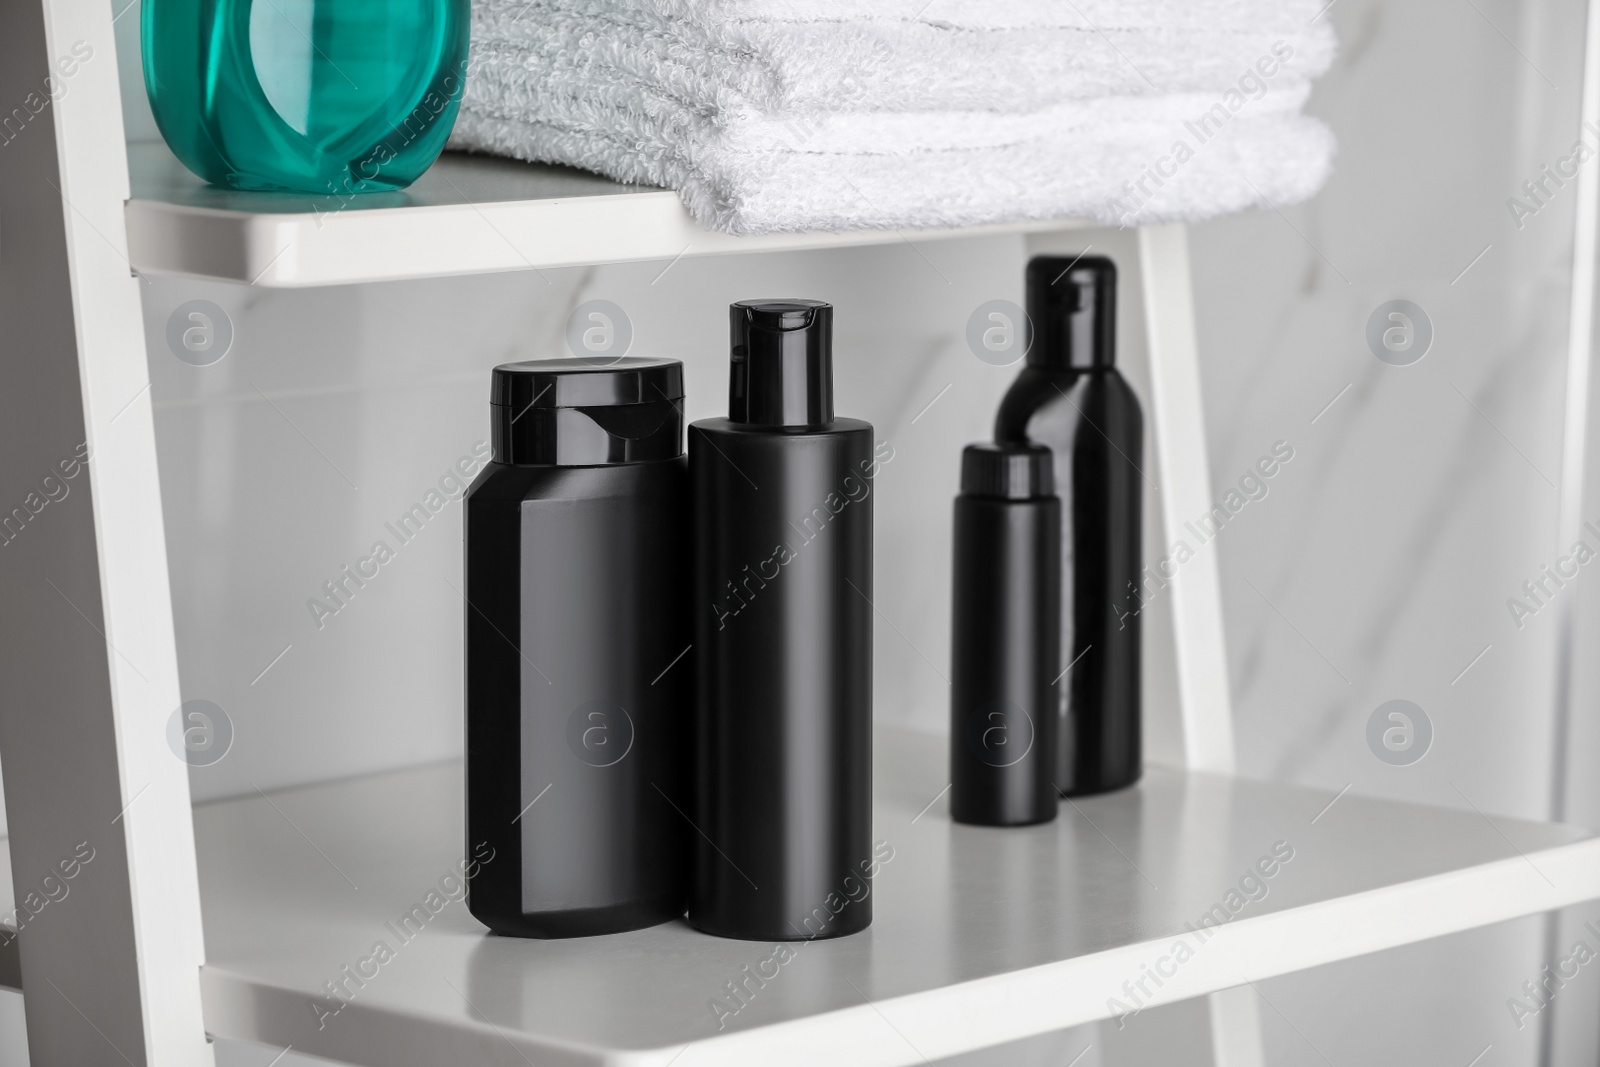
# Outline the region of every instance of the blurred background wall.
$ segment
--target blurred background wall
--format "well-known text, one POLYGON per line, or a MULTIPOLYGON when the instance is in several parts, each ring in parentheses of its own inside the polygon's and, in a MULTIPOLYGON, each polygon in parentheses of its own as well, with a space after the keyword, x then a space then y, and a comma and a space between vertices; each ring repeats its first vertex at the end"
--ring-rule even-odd
MULTIPOLYGON (((1336 0, 1327 8, 1343 47, 1310 106, 1340 138, 1335 176, 1313 203, 1208 222, 1191 229, 1211 468, 1216 496, 1281 440, 1295 458, 1218 537, 1241 774, 1531 819, 1550 818, 1555 759, 1569 761, 1571 820, 1600 825, 1596 656, 1600 599, 1588 573, 1560 593, 1579 606, 1579 673, 1569 751, 1552 753, 1556 610, 1516 620, 1506 602, 1561 553, 1556 527, 1575 188, 1558 189, 1535 214, 1516 220, 1506 202, 1570 148, 1577 134, 1584 7, 1510 0, 1336 0), (1435 730, 1427 758, 1402 768, 1376 760, 1364 739, 1368 715, 1395 697, 1419 704, 1435 730), (1369 316, 1394 298, 1421 306, 1434 334, 1428 356, 1410 367, 1380 363, 1365 340, 1369 316)), ((306 603, 487 434, 487 371, 500 361, 564 355, 567 320, 579 302, 602 298, 623 307, 635 331, 632 351, 686 362, 691 419, 724 411, 727 302, 748 296, 805 295, 836 303, 838 408, 871 421, 896 454, 879 479, 876 703, 879 720, 940 732, 947 711, 949 510, 962 444, 987 436, 997 400, 1016 373, 975 359, 963 338, 969 314, 987 299, 1021 300, 1024 238, 910 240, 871 249, 654 263, 285 293, 148 278, 144 294, 184 695, 218 703, 236 730, 227 759, 192 773, 198 800, 448 758, 461 751, 460 505, 453 504, 335 616, 317 622, 306 603), (236 331, 232 352, 212 367, 194 368, 168 354, 167 316, 194 297, 221 305, 236 331)), ((1268 1064, 1593 1064, 1600 1060, 1600 975, 1584 971, 1539 1022, 1518 1029, 1506 1005, 1549 959, 1550 925, 1537 917, 1259 984, 1268 1064)), ((1169 1043, 1184 1006, 1018 1045, 965 1063, 1079 1063, 1208 1063, 1206 1049, 1169 1043)), ((130 137, 155 137, 137 70, 137 4, 118 22, 130 137)), ((1149 647, 1156 702, 1171 658, 1158 622, 1149 647)), ((265 1066, 279 1050, 227 1047, 219 1063, 265 1066)), ((1138 307, 1125 305, 1127 358, 1139 380, 1138 307)), ((1119 256, 1129 235, 1095 232, 1081 241, 1119 256)), ((1564 950, 1574 923, 1597 908, 1562 916, 1555 937, 1564 950)), ((0 1036, 21 1026, 0 1004, 0 1036)))

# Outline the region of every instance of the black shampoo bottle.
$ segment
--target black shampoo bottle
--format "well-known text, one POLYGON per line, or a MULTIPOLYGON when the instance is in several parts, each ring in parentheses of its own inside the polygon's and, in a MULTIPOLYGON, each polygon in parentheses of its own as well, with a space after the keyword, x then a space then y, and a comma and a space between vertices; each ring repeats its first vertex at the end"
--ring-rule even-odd
POLYGON ((1136 396, 1115 367, 1116 268, 1108 258, 1043 256, 1027 265, 1027 310, 1034 331, 1026 366, 1004 399, 996 421, 996 441, 1010 443, 1034 442, 1052 449, 1057 493, 1062 503, 1061 669, 1067 672, 1054 691, 1060 722, 1056 784, 1063 796, 1087 795, 1117 789, 1135 782, 1141 773, 1140 681, 1140 619, 1119 609, 1141 578, 1142 416, 1136 396))
POLYGON ((493 459, 470 488, 465 506, 466 747, 468 855, 488 845, 493 855, 468 878, 471 913, 497 933, 548 938, 617 932, 666 921, 682 914, 688 828, 683 813, 691 672, 679 659, 690 643, 687 591, 687 479, 682 450, 682 372, 677 360, 627 358, 601 362, 567 358, 502 365, 493 371, 493 459))
POLYGON ((777 941, 834 937, 862 930, 871 920, 872 489, 876 465, 870 424, 834 415, 831 354, 832 307, 824 302, 744 301, 731 307, 730 417, 695 422, 688 432, 694 523, 693 604, 698 680, 696 716, 696 841, 687 918, 700 930, 727 937, 777 941))

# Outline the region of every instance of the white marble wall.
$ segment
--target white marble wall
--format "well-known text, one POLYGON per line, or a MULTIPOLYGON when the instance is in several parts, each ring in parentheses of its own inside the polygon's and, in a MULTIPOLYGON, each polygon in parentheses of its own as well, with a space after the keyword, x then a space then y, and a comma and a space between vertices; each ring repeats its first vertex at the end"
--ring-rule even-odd
MULTIPOLYGON (((1282 439, 1297 457, 1218 538, 1242 773, 1537 819, 1548 813, 1555 610, 1514 625, 1504 602, 1558 554, 1555 531, 1574 190, 1570 186, 1518 229, 1504 203, 1575 137, 1583 7, 1504 0, 1338 0, 1330 9, 1344 52, 1312 100, 1341 139, 1335 177, 1313 204, 1210 222, 1192 229, 1211 461, 1219 488, 1282 439), (1437 730, 1429 756, 1409 768, 1380 763, 1365 745, 1366 716, 1392 697, 1416 701, 1437 730), (1363 339, 1368 314, 1394 297, 1419 303, 1437 331, 1428 357, 1408 368, 1379 363, 1363 339)), ((948 654, 948 512, 961 444, 986 435, 997 399, 1015 373, 976 361, 962 340, 967 315, 984 299, 1021 299, 1022 239, 992 238, 833 252, 650 264, 282 294, 156 278, 144 290, 185 695, 222 705, 238 734, 228 758, 193 775, 197 797, 214 797, 446 757, 460 751, 459 520, 456 504, 320 631, 304 602, 486 433, 487 368, 507 360, 562 354, 566 315, 581 300, 604 297, 625 307, 636 329, 635 351, 685 360, 692 418, 723 410, 727 301, 755 295, 815 295, 838 304, 838 407, 873 422, 897 450, 878 487, 878 715, 942 729, 948 654), (201 296, 224 307, 237 329, 234 349, 220 364, 197 370, 166 353, 165 321, 176 304, 201 296)), ((1504 1004, 1544 961, 1535 919, 1263 984, 1269 1064, 1466 1064, 1488 1044, 1484 1065, 1536 1063, 1536 1029, 1515 1030, 1504 1004)), ((990 1062, 1063 1063, 1086 1042, 1098 1041, 1108 1063, 1138 1061, 1127 1038, 1090 1029, 1007 1050, 990 1062)), ((1561 1062, 1594 1063, 1600 977, 1569 990, 1561 1062)), ((1580 687, 1574 763, 1586 768, 1600 748, 1592 670, 1580 687)), ((1574 810, 1600 820, 1592 776, 1582 776, 1574 810)), ((1584 593, 1585 635, 1597 633, 1597 597, 1584 593)), ((1162 1062, 1203 1062, 1194 1048, 1162 1062)))
POLYGON ((1338 170, 1323 195, 1306 207, 1221 221, 1195 230, 1202 326, 1213 462, 1218 480, 1245 467, 1273 436, 1294 441, 1300 454, 1256 513, 1246 513, 1222 543, 1243 765, 1254 773, 1300 779, 1451 803, 1451 780, 1476 779, 1481 807, 1535 817, 1545 813, 1552 611, 1516 630, 1504 601, 1553 556, 1574 192, 1570 187, 1518 231, 1504 203, 1521 180, 1568 150, 1575 132, 1582 11, 1545 5, 1383 4, 1344 0, 1333 10, 1345 43, 1341 63, 1318 88, 1312 108, 1333 122, 1341 143, 1338 170), (1397 772, 1361 757, 1360 718, 1392 696, 1414 699, 1437 721, 1436 758, 1397 772), (1419 364, 1393 368, 1374 358, 1362 336, 1369 312, 1393 297, 1422 305, 1436 330, 1433 348, 1419 364), (1457 676, 1487 644, 1491 649, 1465 676, 1457 676), (1349 384, 1350 390, 1312 425, 1312 419, 1349 384))
MULTIPOLYGON (((1556 607, 1516 625, 1505 602, 1561 552, 1556 532, 1575 187, 1569 185, 1519 228, 1505 202, 1544 165, 1568 154, 1576 134, 1584 8, 1580 5, 1341 1, 1330 10, 1343 42, 1342 57, 1311 101, 1341 138, 1337 171, 1324 193, 1305 207, 1214 222, 1194 229, 1213 470, 1219 480, 1242 468, 1275 436, 1294 441, 1299 455, 1264 502, 1246 511, 1220 542, 1240 759, 1243 772, 1530 818, 1549 817, 1556 607), (1415 766, 1391 767, 1369 754, 1362 727, 1378 704, 1399 697, 1418 703, 1436 727, 1432 751, 1415 766), (1391 367, 1374 358, 1362 335, 1372 309, 1397 297, 1424 307, 1437 335, 1430 353, 1415 366, 1391 367)), ((1482 1063, 1538 1062, 1540 1027, 1516 1028, 1505 1002, 1546 961, 1541 921, 1528 920, 1269 983, 1274 1009, 1263 1009, 1271 1063, 1468 1061, 1492 1045, 1482 1063)), ((1600 981, 1565 990, 1550 1063, 1594 1063, 1600 981)), ((1576 707, 1585 768, 1595 756, 1593 685, 1576 707)), ((1592 790, 1574 798, 1573 814, 1593 822, 1600 814, 1592 790)), ((1562 594, 1597 599, 1582 580, 1562 594)))

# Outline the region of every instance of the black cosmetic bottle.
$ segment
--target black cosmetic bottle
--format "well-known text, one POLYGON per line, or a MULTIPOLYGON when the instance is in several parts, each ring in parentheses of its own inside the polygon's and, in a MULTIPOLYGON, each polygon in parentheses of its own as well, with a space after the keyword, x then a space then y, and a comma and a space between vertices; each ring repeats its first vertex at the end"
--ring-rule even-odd
POLYGON ((627 358, 603 362, 563 359, 507 364, 492 372, 493 460, 472 484, 465 505, 466 754, 468 855, 492 854, 468 881, 470 912, 497 933, 546 938, 611 933, 655 924, 681 915, 686 881, 686 759, 693 671, 681 659, 691 642, 687 593, 687 471, 682 449, 682 370, 675 360, 627 358))
POLYGON ((995 425, 997 442, 1033 442, 1052 449, 1057 493, 1062 503, 1062 586, 1061 669, 1067 671, 1054 694, 1060 720, 1056 785, 1064 796, 1086 795, 1118 789, 1135 782, 1141 774, 1140 669, 1140 618, 1120 608, 1140 582, 1141 554, 1142 415, 1135 395, 1115 367, 1116 268, 1108 258, 1043 256, 1027 265, 1027 310, 1034 334, 1024 369, 1003 400, 995 425))
POLYGON ((951 816, 957 822, 995 826, 1029 825, 1053 820, 1059 808, 1055 780, 1059 712, 1053 698, 1060 654, 1061 511, 1055 489, 1050 450, 1041 446, 974 444, 963 450, 960 494, 954 504, 951 714, 951 816))
POLYGON ((695 536, 693 602, 698 680, 696 695, 696 844, 688 920, 702 931, 731 938, 776 941, 834 937, 862 930, 871 919, 872 491, 876 465, 870 424, 834 416, 831 355, 832 307, 824 302, 746 301, 731 306, 730 417, 695 422, 688 431, 695 536))

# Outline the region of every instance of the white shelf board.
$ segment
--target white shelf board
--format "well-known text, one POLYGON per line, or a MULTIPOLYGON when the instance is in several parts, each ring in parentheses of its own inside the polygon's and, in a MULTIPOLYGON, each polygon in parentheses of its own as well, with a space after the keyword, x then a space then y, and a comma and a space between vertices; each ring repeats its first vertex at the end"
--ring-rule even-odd
POLYGON ((196 827, 208 957, 203 976, 206 1027, 215 1036, 253 1040, 358 1064, 407 1067, 452 1063, 505 1066, 909 1065, 1109 1016, 1108 997, 1129 998, 1122 984, 1163 963, 1180 937, 1196 949, 1145 1003, 1163 1003, 1600 896, 1600 840, 1588 831, 1345 795, 1328 808, 1334 793, 1155 768, 1131 791, 1064 805, 1055 824, 1013 831, 952 825, 943 799, 929 806, 946 781, 942 740, 880 730, 874 836, 895 849, 873 888, 874 924, 856 937, 791 946, 797 954, 719 1030, 710 1001, 736 1006, 724 985, 773 957, 774 945, 716 939, 677 922, 618 936, 545 942, 488 936, 460 902, 447 904, 408 944, 392 928, 463 856, 460 767, 453 763, 197 807, 196 827), (1268 891, 1202 943, 1185 929, 1225 897, 1279 841, 1293 847, 1294 858, 1263 883, 1268 891), (337 1015, 320 1020, 312 1000, 383 941, 394 952, 337 1015))
POLYGON ((580 170, 449 152, 404 192, 337 197, 231 191, 207 185, 184 168, 161 142, 128 144, 131 198, 127 205, 129 256, 135 271, 148 274, 177 274, 270 287, 303 287, 524 270, 705 255, 867 245, 989 233, 1021 233, 1077 227, 1075 222, 1038 222, 967 229, 786 234, 739 237, 707 231, 693 222, 675 192, 622 184, 580 170))

